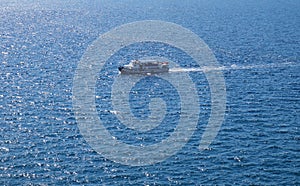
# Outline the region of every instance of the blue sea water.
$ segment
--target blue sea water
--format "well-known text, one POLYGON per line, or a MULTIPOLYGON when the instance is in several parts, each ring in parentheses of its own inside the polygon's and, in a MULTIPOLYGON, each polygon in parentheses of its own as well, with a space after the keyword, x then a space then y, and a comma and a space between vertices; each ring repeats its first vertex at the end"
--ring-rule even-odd
MULTIPOLYGON (((300 134, 299 130, 300 118, 300 67, 299 63, 300 39, 300 2, 296 0, 274 1, 269 0, 257 1, 236 0, 230 1, 213 0, 209 1, 148 1, 126 0, 118 2, 108 1, 49 1, 16 1, 0 0, 0 15, 0 185, 126 185, 130 184, 151 185, 300 185, 300 134), (199 140, 208 121, 210 113, 210 88, 204 74, 200 72, 189 72, 199 94, 200 106, 199 120, 196 131, 186 145, 176 154, 157 164, 136 167, 119 164, 105 158, 92 149, 80 133, 73 110, 72 99, 73 79, 78 63, 90 44, 102 34, 123 24, 143 20, 159 20, 176 23, 192 31, 204 40, 213 52, 223 70, 226 85, 227 99, 226 113, 221 129, 209 149, 198 151, 199 140)), ((159 95, 168 105, 169 119, 172 124, 164 123, 152 133, 137 133, 116 122, 115 116, 105 111, 112 109, 110 101, 111 84, 117 73, 117 60, 156 54, 179 61, 183 67, 193 67, 193 62, 183 53, 174 48, 161 44, 142 43, 125 48, 111 58, 99 74, 96 90, 96 102, 99 115, 110 132, 120 140, 133 145, 149 145, 168 137, 177 123, 178 115, 171 115, 180 111, 180 104, 174 102, 169 98, 180 99, 173 86, 155 77, 146 77, 133 88, 130 97, 133 114, 138 117, 147 117, 149 99, 159 95), (135 91, 145 93, 135 95, 135 91), (148 86, 153 89, 144 88, 148 86)))

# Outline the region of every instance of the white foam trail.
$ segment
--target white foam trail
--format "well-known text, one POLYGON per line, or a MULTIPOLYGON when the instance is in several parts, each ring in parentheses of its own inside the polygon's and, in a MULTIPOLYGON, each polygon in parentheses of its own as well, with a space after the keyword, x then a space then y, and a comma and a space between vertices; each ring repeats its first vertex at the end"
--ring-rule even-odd
POLYGON ((181 72, 199 72, 218 71, 222 71, 239 70, 256 69, 275 68, 290 66, 299 66, 299 64, 292 62, 284 62, 286 63, 281 63, 277 64, 273 63, 271 64, 255 65, 251 65, 241 66, 234 64, 230 66, 226 66, 214 67, 205 66, 201 68, 172 68, 168 71, 172 73, 181 72))

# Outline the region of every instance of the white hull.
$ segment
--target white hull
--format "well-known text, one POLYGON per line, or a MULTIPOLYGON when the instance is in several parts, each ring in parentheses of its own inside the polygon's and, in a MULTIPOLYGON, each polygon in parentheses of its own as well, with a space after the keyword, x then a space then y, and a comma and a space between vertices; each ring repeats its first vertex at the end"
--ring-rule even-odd
POLYGON ((168 62, 149 61, 140 61, 134 60, 136 61, 133 61, 129 64, 122 67, 119 67, 119 71, 123 74, 152 74, 165 73, 169 71, 169 69, 168 62))

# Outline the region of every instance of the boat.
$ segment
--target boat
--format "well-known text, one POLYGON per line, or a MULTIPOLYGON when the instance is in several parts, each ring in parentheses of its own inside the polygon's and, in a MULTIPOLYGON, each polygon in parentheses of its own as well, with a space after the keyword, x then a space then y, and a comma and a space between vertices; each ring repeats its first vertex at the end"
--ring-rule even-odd
POLYGON ((132 60, 129 64, 119 67, 118 68, 121 74, 146 74, 148 75, 161 73, 165 73, 169 71, 169 63, 167 62, 161 62, 154 60, 132 60))

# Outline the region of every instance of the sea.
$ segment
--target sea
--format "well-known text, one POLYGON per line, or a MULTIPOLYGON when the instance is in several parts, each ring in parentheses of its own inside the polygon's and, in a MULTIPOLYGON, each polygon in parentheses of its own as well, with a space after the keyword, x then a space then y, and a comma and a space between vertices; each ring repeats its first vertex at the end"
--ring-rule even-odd
MULTIPOLYGON (((120 1, 100 0, 0 0, 0 185, 212 185, 300 185, 300 0, 232 0, 228 1, 218 0, 163 0, 124 0, 120 1), (87 137, 88 126, 82 127, 81 122, 90 118, 79 119, 80 115, 74 105, 74 93, 75 79, 79 64, 85 62, 83 56, 92 48, 98 38, 123 25, 150 20, 176 24, 195 34, 207 45, 214 56, 218 65, 213 67, 200 66, 189 54, 176 47, 163 42, 146 41, 124 46, 110 56, 98 70, 93 90, 94 110, 101 123, 93 123, 95 130, 102 125, 113 140, 137 149, 142 149, 158 144, 151 152, 153 156, 146 154, 141 164, 132 164, 126 160, 139 160, 134 151, 119 155, 120 161, 110 157, 111 153, 119 154, 119 149, 112 145, 104 154, 102 146, 96 144, 110 144, 99 134, 93 141, 87 137), (180 75, 172 80, 183 86, 183 92, 162 76, 152 75, 139 76, 129 91, 125 105, 129 107, 124 116, 131 114, 137 120, 147 120, 154 113, 164 113, 162 123, 152 123, 149 130, 131 122, 123 123, 113 101, 114 81, 120 77, 118 66, 128 64, 131 60, 149 57, 154 56, 172 61, 171 73, 180 75), (207 77, 208 72, 221 74, 224 80, 225 108, 218 132, 206 149, 199 149, 200 142, 209 122, 214 120, 213 116, 214 105, 212 84, 207 77), (184 141, 183 145, 171 154, 157 161, 149 161, 173 147, 171 142, 169 148, 160 148, 159 144, 171 138, 181 123, 181 117, 189 114, 195 116, 185 120, 186 126, 195 126, 187 129, 190 134, 184 141), (199 105, 194 109, 181 109, 183 96, 193 104, 199 105), (191 91, 196 94, 193 98, 188 96, 191 91), (181 83, 187 77, 190 83, 181 83)), ((122 91, 122 84, 117 91, 122 91)), ((129 75, 128 82, 133 79, 129 75)))

